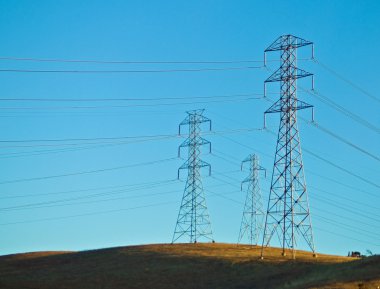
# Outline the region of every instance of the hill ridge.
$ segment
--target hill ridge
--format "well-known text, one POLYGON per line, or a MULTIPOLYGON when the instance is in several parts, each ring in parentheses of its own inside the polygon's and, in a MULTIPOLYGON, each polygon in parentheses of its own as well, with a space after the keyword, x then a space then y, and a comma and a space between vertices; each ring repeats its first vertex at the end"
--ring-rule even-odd
POLYGON ((380 285, 380 255, 363 259, 321 254, 315 259, 311 252, 297 251, 297 259, 293 260, 289 257, 281 257, 281 248, 266 248, 264 261, 259 259, 261 246, 255 246, 219 243, 184 244, 154 244, 107 248, 75 252, 69 251, 57 251, 33 252, 0 256, 0 289, 51 289, 94 289, 99 288, 116 289, 135 288, 180 289, 195 288, 199 289, 208 288, 376 288, 380 285))

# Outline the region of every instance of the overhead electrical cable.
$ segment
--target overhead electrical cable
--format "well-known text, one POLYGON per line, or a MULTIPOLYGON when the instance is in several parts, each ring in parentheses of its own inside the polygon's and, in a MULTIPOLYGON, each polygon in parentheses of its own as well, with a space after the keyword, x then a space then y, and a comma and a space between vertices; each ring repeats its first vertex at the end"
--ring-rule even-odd
POLYGON ((68 198, 60 199, 31 203, 24 204, 15 206, 5 207, 0 207, 0 211, 5 211, 23 208, 33 207, 37 207, 45 205, 64 203, 66 202, 73 201, 95 198, 106 196, 122 194, 122 193, 134 191, 138 190, 156 188, 162 186, 168 185, 168 184, 176 182, 178 180, 169 180, 171 181, 160 182, 151 184, 147 184, 134 187, 125 189, 112 190, 107 192, 103 192, 72 197, 68 198))
MULTIPOLYGON (((349 185, 345 182, 341 182, 337 180, 320 174, 312 170, 306 169, 304 170, 308 172, 308 173, 319 177, 329 181, 350 189, 357 192, 361 192, 375 197, 380 197, 380 195, 366 191, 361 188, 356 187, 349 185)), ((218 153, 216 154, 221 154, 228 158, 232 159, 230 160, 223 158, 225 161, 229 162, 234 165, 240 165, 238 159, 232 156, 217 150, 213 149, 213 154, 214 156, 216 151, 218 153)), ((267 154, 263 154, 263 156, 267 157, 271 159, 273 158, 271 156, 267 154)), ((248 147, 251 151, 253 148, 248 147)), ((239 144, 241 143, 237 142, 235 143, 239 144)), ((245 144, 244 147, 247 147, 245 144)), ((220 159, 220 156, 216 156, 219 157, 220 159)))
MULTIPOLYGON (((347 197, 345 194, 341 193, 332 193, 331 191, 327 191, 319 188, 315 186, 310 185, 308 186, 314 190, 321 192, 326 193, 329 195, 334 196, 340 199, 342 199, 348 201, 357 205, 361 205, 366 207, 367 208, 371 208, 375 210, 378 210, 378 206, 376 206, 368 204, 361 202, 356 199, 352 199, 347 197)), ((380 195, 372 194, 368 194, 370 195, 377 198, 380 198, 380 195)))
POLYGON ((310 95, 314 96, 315 97, 319 100, 331 107, 335 110, 350 118, 351 119, 365 127, 379 134, 380 134, 380 128, 377 126, 373 124, 356 114, 348 110, 342 106, 330 99, 326 96, 315 90, 313 91, 302 89, 310 95))
POLYGON ((49 221, 68 219, 73 218, 90 216, 106 214, 120 212, 139 209, 152 207, 156 207, 170 204, 177 203, 177 201, 170 201, 166 202, 156 203, 144 205, 125 208, 120 209, 108 210, 93 212, 79 214, 62 216, 55 217, 51 217, 36 219, 32 219, 21 221, 17 221, 5 223, 0 223, 0 226, 13 225, 18 224, 35 223, 49 221))
POLYGON ((56 110, 63 110, 76 109, 74 110, 88 109, 92 110, 99 109, 121 108, 140 107, 148 107, 167 106, 190 105, 197 104, 201 104, 220 103, 241 102, 253 100, 259 98, 249 97, 238 99, 223 99, 219 100, 199 101, 187 102, 167 103, 145 104, 132 104, 124 105, 102 106, 67 106, 45 107, 4 107, 0 108, 3 113, 8 111, 12 112, 15 110, 27 110, 28 112, 33 111, 56 110))
MULTIPOLYGON (((334 138, 357 150, 378 161, 380 161, 380 157, 375 155, 372 153, 366 150, 346 139, 342 137, 328 129, 324 127, 320 124, 314 121, 309 121, 302 117, 298 116, 301 120, 310 125, 320 130, 334 138)), ((267 97, 265 98, 267 101, 274 102, 267 97)), ((267 131, 269 131, 273 134, 275 133, 269 130, 267 131)))
POLYGON ((178 100, 201 99, 226 98, 244 97, 261 96, 256 99, 262 99, 262 93, 242 93, 240 94, 221 95, 201 96, 175 97, 158 97, 152 98, 154 97, 146 98, 54 98, 48 97, 50 98, 0 98, 0 101, 9 102, 124 102, 147 101, 159 101, 178 100))
POLYGON ((362 239, 353 238, 349 236, 343 234, 337 233, 335 230, 334 232, 327 230, 321 228, 317 226, 318 227, 313 226, 313 228, 323 232, 325 232, 332 235, 341 237, 359 242, 361 244, 368 244, 373 246, 380 247, 380 244, 378 244, 362 240, 362 239))
MULTIPOLYGON (((184 138, 188 134, 184 133, 180 135, 176 134, 165 134, 151 135, 131 136, 109 137, 104 137, 82 138, 73 138, 51 139, 40 139, 8 140, 10 139, 4 140, 0 140, 0 143, 44 143, 42 142, 50 143, 50 142, 54 143, 59 142, 57 143, 64 142, 75 142, 98 141, 120 140, 129 139, 147 139, 151 140, 152 139, 168 137, 171 138, 184 138)), ((259 131, 264 130, 261 128, 239 128, 235 129, 223 130, 218 131, 202 132, 201 135, 220 135, 232 133, 239 133, 255 131, 259 131)), ((69 144, 72 145, 79 144, 81 143, 69 144)))
POLYGON ((323 63, 318 59, 315 59, 313 60, 323 68, 328 71, 339 79, 348 84, 352 87, 368 97, 377 102, 380 103, 380 98, 379 98, 374 95, 370 93, 359 85, 347 78, 342 75, 330 67, 323 63))
POLYGON ((135 73, 164 73, 187 72, 201 72, 224 71, 236 71, 258 69, 263 68, 263 66, 242 66, 240 67, 216 67, 210 68, 176 69, 161 69, 139 70, 54 70, 32 69, 0 69, 0 72, 9 73, 46 73, 61 74, 59 73, 68 74, 112 74, 135 73))
MULTIPOLYGON (((380 188, 380 185, 359 175, 343 167, 338 165, 331 161, 325 158, 324 158, 308 149, 304 147, 303 146, 303 151, 312 156, 344 172, 360 180, 377 188, 380 188)), ((273 131, 268 130, 270 133, 275 134, 273 131)), ((380 158, 377 160, 380 161, 380 158)))
MULTIPOLYGON (((362 231, 368 233, 367 235, 370 234, 373 239, 373 232, 367 231, 369 230, 358 229, 357 227, 353 226, 340 222, 336 222, 333 220, 323 217, 323 219, 329 221, 330 224, 333 224, 339 226, 343 224, 345 226, 349 228, 350 228, 351 231, 355 231, 359 233, 361 233, 358 231, 362 231)), ((234 186, 235 185, 222 179, 217 178, 213 177, 214 179, 219 180, 223 182, 232 186, 234 186)), ((360 214, 363 216, 367 218, 371 218, 372 217, 364 214, 360 214)), ((244 203, 234 200, 233 201, 237 203, 243 204, 244 203)), ((235 182, 237 181, 232 178, 229 178, 235 182)), ((340 215, 340 217, 345 217, 340 215)), ((324 197, 323 199, 325 199, 324 197)), ((231 198, 230 200, 232 200, 231 198)))
POLYGON ((303 150, 314 157, 346 173, 360 180, 377 188, 380 188, 380 185, 359 175, 341 166, 340 166, 329 160, 320 156, 320 155, 314 153, 310 150, 304 148, 303 150))
MULTIPOLYGON (((36 219, 32 219, 20 221, 10 222, 4 223, 0 223, 0 226, 15 225, 19 224, 34 223, 59 220, 75 218, 82 217, 98 215, 114 213, 132 210, 152 207, 156 207, 170 204, 174 204, 178 202, 176 201, 167 201, 169 202, 154 203, 146 205, 132 207, 110 210, 108 210, 92 212, 80 214, 61 216, 36 219)), ((230 194, 230 192, 229 192, 225 194, 230 194)), ((220 195, 222 194, 218 194, 218 196, 220 195)))
MULTIPOLYGON (((375 213, 369 212, 368 208, 370 207, 365 204, 363 205, 367 208, 364 210, 360 209, 360 206, 358 205, 349 205, 340 201, 336 202, 336 200, 332 199, 331 198, 324 195, 323 197, 319 195, 314 195, 313 198, 317 198, 320 202, 321 201, 325 200, 331 205, 337 204, 337 207, 342 209, 344 208, 345 210, 348 209, 352 210, 352 212, 358 211, 362 212, 362 216, 366 216, 370 218, 376 217, 379 221, 380 219, 380 215, 375 213)), ((360 203, 361 202, 357 203, 360 204, 360 203)))
POLYGON ((328 204, 334 207, 334 208, 338 208, 346 212, 352 213, 354 215, 365 218, 372 221, 379 222, 379 219, 373 217, 373 214, 369 215, 361 212, 357 210, 348 208, 349 207, 342 206, 336 203, 337 202, 332 202, 328 201, 323 198, 316 197, 315 195, 311 198, 318 201, 321 203, 326 204, 328 204))
POLYGON ((54 175, 39 177, 27 178, 4 181, 0 181, 0 185, 7 184, 23 182, 27 182, 34 181, 50 179, 64 177, 74 176, 86 174, 98 173, 108 171, 118 170, 123 169, 149 165, 161 163, 170 161, 178 159, 179 158, 166 158, 168 159, 164 159, 153 161, 143 163, 139 163, 122 166, 93 170, 84 171, 71 173, 62 174, 58 175, 54 175))
MULTIPOLYGON (((83 63, 106 64, 226 64, 249 63, 264 63, 264 60, 242 60, 208 61, 192 61, 188 60, 182 61, 138 61, 134 60, 130 61, 126 60, 108 60, 74 59, 50 58, 37 58, 15 57, 7 57, 1 56, 0 60, 16 61, 25 62, 47 62, 70 63, 83 63)), ((277 61, 275 60, 268 60, 271 61, 277 61)))
POLYGON ((343 219, 346 221, 348 221, 368 226, 372 228, 378 228, 380 231, 380 226, 374 225, 373 223, 369 223, 368 221, 359 220, 359 219, 354 217, 352 218, 349 217, 345 215, 344 216, 331 211, 332 210, 325 210, 318 207, 317 211, 343 219))
MULTIPOLYGON (((122 190, 109 191, 109 192, 94 194, 64 199, 48 201, 36 203, 31 203, 15 206, 8 207, 4 207, 0 208, 0 212, 19 211, 19 210, 36 209, 56 207, 68 206, 98 203, 102 203, 107 202, 120 200, 140 198, 155 196, 170 194, 174 193, 178 193, 178 189, 169 191, 154 193, 145 194, 131 195, 121 197, 101 199, 97 199, 88 201, 85 200, 101 197, 118 195, 126 193, 157 188, 159 187, 168 185, 167 183, 165 184, 160 184, 141 186, 136 187, 122 190)), ((179 183, 179 180, 171 180, 172 184, 179 183)), ((209 187, 219 187, 224 185, 218 184, 220 185, 212 185, 209 187)))
POLYGON ((301 118, 302 120, 325 133, 332 137, 349 146, 372 158, 376 160, 376 161, 380 161, 380 157, 357 145, 346 139, 328 129, 324 127, 320 124, 315 122, 311 122, 311 123, 307 121, 303 118, 301 118))
MULTIPOLYGON (((110 64, 227 64, 250 63, 264 63, 264 60, 254 60, 250 59, 236 60, 144 60, 140 61, 136 60, 111 60, 89 59, 78 59, 56 58, 48 58, 26 57, 14 57, 0 56, 0 61, 7 61, 30 62, 46 62, 69 63, 77 63, 110 64)), ((296 60, 300 60, 309 61, 313 59, 309 58, 300 58, 296 60)), ((273 60, 266 60, 266 62, 278 62, 279 60, 271 59, 273 60)))
POLYGON ((366 230, 359 227, 355 227, 351 225, 346 224, 342 222, 335 221, 325 217, 318 214, 313 213, 314 218, 320 219, 329 224, 331 224, 341 229, 342 229, 342 226, 344 227, 343 229, 349 230, 351 232, 356 232, 360 234, 371 238, 372 239, 379 239, 380 237, 378 234, 372 231, 366 230))
MULTIPOLYGON (((0 199, 6 199, 29 198, 34 198, 43 196, 44 197, 49 196, 73 194, 92 191, 107 190, 111 189, 111 191, 115 191, 115 189, 119 189, 124 188, 124 189, 133 188, 139 187, 145 185, 153 185, 159 183, 171 183, 177 181, 177 179, 172 179, 170 180, 162 180, 150 182, 134 183, 130 184, 116 185, 110 186, 94 187, 82 189, 69 190, 52 192, 43 193, 39 193, 19 194, 17 195, 13 194, 9 196, 0 197, 0 199)), ((4 191, 1 193, 5 193, 4 191)))

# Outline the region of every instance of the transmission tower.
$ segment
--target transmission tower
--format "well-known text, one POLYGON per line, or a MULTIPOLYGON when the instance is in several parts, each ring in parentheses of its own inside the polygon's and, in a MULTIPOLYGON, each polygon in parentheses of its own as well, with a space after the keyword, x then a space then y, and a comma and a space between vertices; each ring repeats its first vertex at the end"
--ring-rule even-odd
POLYGON ((264 217, 265 215, 263 210, 262 197, 260 189, 259 180, 259 171, 265 171, 265 169, 259 165, 259 159, 257 155, 251 153, 242 163, 241 168, 242 170, 245 163, 249 163, 249 176, 243 181, 241 185, 241 189, 243 188, 243 184, 248 182, 246 197, 238 241, 239 244, 245 235, 248 238, 250 245, 258 245, 258 240, 263 228, 264 217))
POLYGON ((315 249, 310 214, 308 198, 303 166, 299 133, 297 121, 297 110, 311 108, 313 106, 297 99, 297 79, 314 75, 301 69, 297 68, 297 49, 304 46, 313 45, 313 43, 291 35, 285 35, 280 37, 267 48, 264 52, 281 51, 281 67, 276 71, 265 81, 265 85, 272 82, 280 82, 280 88, 281 90, 280 99, 273 104, 264 114, 264 116, 269 113, 280 113, 280 122, 269 197, 262 246, 261 257, 263 257, 264 247, 268 246, 274 234, 278 236, 282 249, 282 255, 286 255, 285 249, 292 249, 292 255, 295 259, 295 248, 297 245, 296 235, 302 237, 315 255, 315 249))
POLYGON ((209 174, 211 174, 211 166, 200 159, 201 150, 201 146, 208 145, 211 153, 211 143, 200 136, 202 123, 209 123, 209 130, 211 130, 211 120, 203 115, 204 109, 198 110, 187 111, 187 117, 179 124, 179 133, 181 136, 181 127, 186 125, 189 127, 188 138, 179 146, 178 155, 180 156, 182 148, 188 147, 188 160, 178 169, 178 179, 180 175, 180 171, 186 169, 188 172, 187 179, 182 200, 172 241, 172 244, 182 237, 187 237, 190 243, 197 243, 200 239, 213 241, 210 219, 208 212, 200 172, 200 168, 209 167, 209 174))

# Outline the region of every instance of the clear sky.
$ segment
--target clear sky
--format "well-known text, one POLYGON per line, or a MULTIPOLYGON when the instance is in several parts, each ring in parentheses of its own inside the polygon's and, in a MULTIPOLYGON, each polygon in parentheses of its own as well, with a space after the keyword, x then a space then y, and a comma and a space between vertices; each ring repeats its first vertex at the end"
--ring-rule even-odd
MULTIPOLYGON (((315 86, 318 96, 308 93, 310 80, 299 80, 299 98, 314 105, 316 122, 332 135, 310 124, 311 111, 301 111, 299 123, 314 232, 317 252, 343 254, 353 250, 380 253, 380 187, 379 158, 380 97, 378 90, 380 59, 380 3, 375 0, 369 1, 135 1, 12 1, 0 0, 0 148, 0 254, 42 250, 77 250, 134 244, 167 243, 171 241, 184 186, 185 174, 176 182, 177 169, 185 160, 177 158, 177 148, 184 139, 175 136, 187 110, 204 108, 206 116, 212 120, 214 134, 203 136, 212 142, 213 154, 203 153, 203 159, 212 165, 212 176, 203 178, 215 241, 236 243, 238 236, 245 194, 240 191, 240 183, 248 172, 240 172, 240 163, 249 153, 257 153, 269 176, 260 182, 264 200, 268 197, 276 140, 273 134, 258 129, 263 127, 263 112, 272 104, 263 98, 263 82, 279 64, 279 53, 268 54, 269 70, 262 68, 263 52, 280 34, 292 34, 314 42, 316 62, 310 60, 310 47, 299 49, 299 67, 315 74, 315 86), (119 73, 98 73, 20 72, 20 70, 45 71, 136 71, 119 73), (8 58, 94 60, 99 62, 64 62, 18 60, 8 58), (228 63, 102 63, 98 61, 165 62, 201 62, 224 61, 228 63), (28 99, 50 99, 50 101, 28 101, 28 99), (135 72, 149 70, 165 72, 135 72)), ((278 131, 279 115, 270 115, 267 119, 268 129, 278 131)), ((270 84, 267 95, 273 100, 279 97, 279 84, 270 84)), ((299 248, 307 248, 300 241, 299 248)))

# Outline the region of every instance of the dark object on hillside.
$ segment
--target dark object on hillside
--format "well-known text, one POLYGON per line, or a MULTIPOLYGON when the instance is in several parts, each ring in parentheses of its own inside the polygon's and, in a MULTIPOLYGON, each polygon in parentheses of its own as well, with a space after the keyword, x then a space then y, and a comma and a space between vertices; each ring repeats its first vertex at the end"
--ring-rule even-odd
POLYGON ((353 251, 348 253, 348 257, 354 257, 358 258, 362 257, 361 253, 357 251, 353 251))

